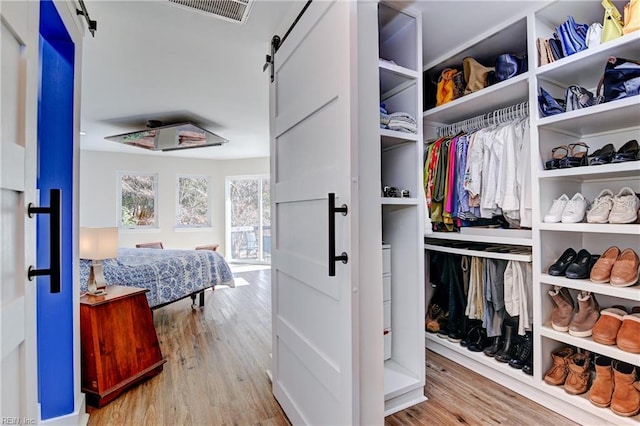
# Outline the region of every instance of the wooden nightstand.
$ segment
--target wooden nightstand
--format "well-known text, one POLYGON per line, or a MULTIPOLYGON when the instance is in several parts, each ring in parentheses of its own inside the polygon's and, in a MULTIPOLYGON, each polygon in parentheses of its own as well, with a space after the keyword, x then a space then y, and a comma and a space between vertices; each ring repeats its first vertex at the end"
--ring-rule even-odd
POLYGON ((115 286, 108 286, 106 295, 94 296, 86 294, 80 298, 82 391, 86 393, 88 405, 99 408, 110 402, 126 390, 141 381, 160 373, 166 360, 162 356, 151 313, 145 294, 147 290, 133 287, 115 286))

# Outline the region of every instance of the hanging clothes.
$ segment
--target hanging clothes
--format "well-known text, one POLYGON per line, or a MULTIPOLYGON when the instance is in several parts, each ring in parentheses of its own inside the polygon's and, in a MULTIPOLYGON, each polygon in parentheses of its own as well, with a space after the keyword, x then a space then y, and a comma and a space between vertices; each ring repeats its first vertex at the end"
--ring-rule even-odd
POLYGON ((509 261, 504 272, 504 295, 505 309, 508 314, 513 317, 518 317, 518 334, 525 335, 525 331, 530 331, 533 320, 532 295, 532 286, 533 282, 532 275, 532 264, 518 261, 509 261))

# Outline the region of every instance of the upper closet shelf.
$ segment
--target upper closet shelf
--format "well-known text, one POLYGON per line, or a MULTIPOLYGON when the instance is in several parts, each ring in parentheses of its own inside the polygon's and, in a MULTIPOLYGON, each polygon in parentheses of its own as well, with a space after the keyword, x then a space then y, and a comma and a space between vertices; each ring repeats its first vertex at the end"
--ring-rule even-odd
POLYGON ((381 59, 379 62, 380 84, 380 91, 382 98, 392 96, 392 93, 396 93, 407 87, 415 82, 419 76, 418 72, 381 59))
POLYGON ((445 104, 428 110, 423 113, 423 118, 425 122, 444 124, 449 124, 479 115, 491 112, 491 111, 513 105, 517 103, 526 101, 528 98, 528 81, 529 73, 527 72, 520 75, 488 87, 445 104))
POLYGON ((381 204, 384 205, 417 205, 419 201, 415 198, 406 198, 386 197, 381 197, 381 204))
POLYGON ((566 86, 576 84, 589 88, 595 88, 603 75, 607 61, 610 56, 636 60, 640 57, 640 32, 637 31, 616 39, 563 58, 559 60, 538 68, 535 73, 541 78, 560 83, 566 86))
POLYGON ((426 233, 424 237, 445 240, 488 243, 507 244, 525 246, 532 246, 531 231, 527 230, 495 229, 480 228, 472 230, 478 232, 469 233, 465 233, 465 228, 461 228, 461 232, 438 232, 426 233))
POLYGON ((632 178, 640 176, 640 161, 630 161, 625 163, 608 164, 593 166, 568 168, 552 170, 543 170, 539 171, 539 178, 541 179, 578 181, 579 182, 597 181, 605 179, 617 179, 632 178))
POLYGON ((586 108, 558 114, 552 116, 539 119, 537 123, 540 128, 551 130, 578 136, 583 136, 610 131, 618 131, 629 128, 635 124, 636 128, 639 123, 637 118, 640 117, 640 95, 638 95, 601 104, 586 108), (631 117, 636 117, 636 121, 630 121, 631 117))

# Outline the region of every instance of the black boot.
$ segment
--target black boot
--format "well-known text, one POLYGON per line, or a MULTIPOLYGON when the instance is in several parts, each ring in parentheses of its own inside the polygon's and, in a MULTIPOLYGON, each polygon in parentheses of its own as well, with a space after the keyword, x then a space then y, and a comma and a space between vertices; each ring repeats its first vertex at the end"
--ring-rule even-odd
POLYGON ((503 342, 502 336, 496 336, 489 339, 493 340, 492 341, 492 344, 488 347, 483 350, 484 354, 491 357, 494 357, 498 351, 499 351, 502 346, 502 342, 503 342))
POLYGON ((522 370, 525 374, 532 376, 533 374, 533 354, 530 354, 530 355, 524 366, 522 370))
POLYGON ((517 339, 514 325, 508 324, 504 324, 504 345, 497 354, 496 352, 495 358, 498 362, 507 363, 514 355, 516 351, 517 339))
POLYGON ((533 341, 532 332, 528 330, 525 335, 521 342, 520 348, 516 355, 509 360, 509 365, 514 368, 518 369, 522 369, 527 362, 529 358, 532 354, 533 345, 533 341))

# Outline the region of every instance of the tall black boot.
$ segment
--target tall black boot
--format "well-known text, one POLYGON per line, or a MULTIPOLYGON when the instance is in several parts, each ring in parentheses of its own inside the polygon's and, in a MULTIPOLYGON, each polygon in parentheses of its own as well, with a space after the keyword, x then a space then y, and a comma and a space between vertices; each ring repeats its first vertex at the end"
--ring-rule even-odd
POLYGON ((509 365, 514 368, 522 369, 527 362, 529 358, 532 354, 533 346, 533 339, 531 331, 526 331, 524 337, 521 342, 520 348, 516 355, 509 360, 509 365))
POLYGON ((504 328, 504 344, 500 351, 495 355, 495 359, 499 362, 507 363, 514 355, 516 350, 517 339, 514 325, 509 324, 505 324, 503 328, 504 328))

